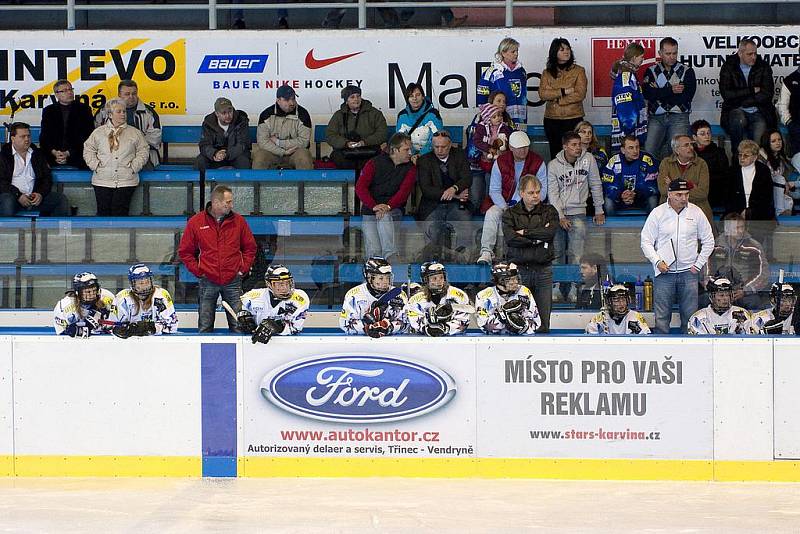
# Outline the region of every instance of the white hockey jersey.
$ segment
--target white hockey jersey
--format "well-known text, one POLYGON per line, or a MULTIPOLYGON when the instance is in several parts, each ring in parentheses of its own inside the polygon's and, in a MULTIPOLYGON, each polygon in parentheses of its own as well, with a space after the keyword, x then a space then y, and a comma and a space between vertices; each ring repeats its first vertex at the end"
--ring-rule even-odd
MULTIPOLYGON (((108 290, 100 288, 100 299, 104 306, 102 309, 98 309, 81 305, 80 314, 77 303, 77 299, 70 295, 63 297, 55 306, 53 311, 55 332, 57 335, 68 334, 71 325, 80 326, 87 326, 83 317, 87 315, 93 316, 98 322, 114 320, 115 313, 114 306, 114 295, 108 290)), ((107 325, 101 325, 101 327, 93 330, 91 334, 99 334, 108 333, 111 328, 107 325)))
MULTIPOLYGON (((430 324, 426 311, 437 306, 426 297, 424 290, 417 293, 411 297, 406 307, 406 313, 411 330, 415 333, 424 333, 424 327, 430 324)), ((452 319, 447 322, 447 335, 454 335, 463 333, 468 328, 470 320, 470 314, 464 311, 454 311, 452 319)), ((441 297, 440 304, 449 303, 454 304, 469 305, 470 301, 468 295, 462 290, 451 285, 447 289, 446 294, 441 297)))
MULTIPOLYGON (((771 306, 770 308, 757 312, 752 315, 753 328, 759 333, 763 334, 767 334, 764 330, 765 324, 775 319, 774 310, 771 306)), ((796 333, 792 324, 793 322, 793 312, 788 318, 783 321, 781 335, 795 335, 796 333)))
POLYGON ((733 306, 722 315, 718 315, 710 305, 695 312, 689 319, 687 329, 687 333, 691 335, 726 335, 730 334, 737 335, 749 335, 758 333, 754 328, 752 320, 752 315, 745 309, 738 306, 733 306))
POLYGON ((257 326, 265 319, 276 319, 284 321, 284 329, 277 335, 292 335, 302 331, 307 317, 310 300, 306 292, 299 289, 294 289, 290 297, 284 300, 272 299, 272 293, 266 288, 257 288, 249 291, 242 296, 242 309, 253 314, 257 326))
MULTIPOLYGON (((378 300, 369 291, 365 282, 348 291, 344 299, 339 320, 339 327, 348 334, 364 334, 364 324, 362 319, 369 309, 373 302, 378 300)), ((406 295, 402 292, 390 302, 386 312, 386 317, 392 324, 393 328, 392 335, 399 334, 405 332, 408 326, 405 308, 408 301, 406 295)))
POLYGON ((129 288, 121 290, 115 297, 116 321, 122 323, 129 323, 145 321, 151 321, 155 323, 156 335, 175 333, 178 327, 178 319, 171 296, 167 290, 155 285, 150 309, 143 309, 129 288))
POLYGON ((499 317, 498 313, 503 304, 511 300, 520 299, 527 305, 524 315, 528 326, 522 335, 532 335, 541 324, 538 308, 532 294, 526 286, 520 285, 518 291, 504 298, 494 286, 488 287, 478 293, 476 297, 476 320, 478 325, 484 333, 492 334, 515 335, 507 329, 499 317))
POLYGON ((594 335, 647 335, 652 333, 642 314, 635 310, 629 310, 627 314, 618 322, 611 318, 610 315, 602 311, 595 314, 587 325, 585 330, 587 334, 594 335))

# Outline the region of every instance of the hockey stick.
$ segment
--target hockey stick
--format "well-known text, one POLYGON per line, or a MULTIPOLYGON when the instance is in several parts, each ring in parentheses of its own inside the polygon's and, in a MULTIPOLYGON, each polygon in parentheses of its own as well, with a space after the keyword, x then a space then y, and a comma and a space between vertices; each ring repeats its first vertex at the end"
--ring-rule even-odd
POLYGON ((228 314, 233 320, 238 322, 238 319, 237 314, 234 310, 226 301, 222 300, 221 302, 222 306, 228 314))

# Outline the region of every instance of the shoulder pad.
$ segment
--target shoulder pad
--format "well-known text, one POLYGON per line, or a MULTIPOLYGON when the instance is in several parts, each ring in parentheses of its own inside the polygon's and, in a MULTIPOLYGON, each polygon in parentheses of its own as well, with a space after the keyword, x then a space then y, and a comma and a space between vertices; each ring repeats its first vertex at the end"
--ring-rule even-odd
POLYGON ((129 289, 124 289, 120 291, 117 293, 115 298, 119 299, 123 299, 129 297, 131 293, 130 289, 128 288, 129 289))
POLYGON ((262 296, 266 288, 255 288, 242 295, 241 300, 254 300, 262 296))
POLYGON ((642 157, 642 161, 650 165, 654 165, 654 161, 652 157, 648 154, 643 154, 642 157))
POLYGON ((459 288, 452 286, 450 286, 448 292, 450 297, 451 296, 461 299, 468 299, 468 295, 464 291, 459 288))
POLYGON ((494 288, 492 287, 487 287, 479 292, 476 296, 479 299, 483 299, 488 298, 492 296, 494 292, 494 288))
POLYGON ((427 302, 427 300, 423 291, 421 291, 411 296, 413 297, 411 297, 408 301, 410 303, 418 303, 427 302))
POLYGON ((297 290, 295 290, 291 296, 291 300, 299 303, 300 304, 306 304, 307 300, 307 297, 302 293, 297 290))

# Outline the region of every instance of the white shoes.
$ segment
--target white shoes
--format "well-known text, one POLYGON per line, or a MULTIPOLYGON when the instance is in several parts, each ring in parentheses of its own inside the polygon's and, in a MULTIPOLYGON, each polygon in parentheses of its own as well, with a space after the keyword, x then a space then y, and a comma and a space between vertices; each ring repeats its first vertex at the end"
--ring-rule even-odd
POLYGON ((476 263, 479 264, 486 264, 490 265, 492 263, 493 259, 493 255, 491 252, 487 251, 482 251, 476 263))

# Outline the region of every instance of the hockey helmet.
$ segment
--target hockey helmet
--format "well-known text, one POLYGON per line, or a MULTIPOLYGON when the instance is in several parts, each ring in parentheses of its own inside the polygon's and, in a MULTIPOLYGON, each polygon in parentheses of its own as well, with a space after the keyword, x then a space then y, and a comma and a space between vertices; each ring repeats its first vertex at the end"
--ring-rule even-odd
POLYGON ((786 319, 793 313, 796 302, 796 295, 793 285, 786 283, 781 284, 775 283, 771 286, 770 293, 770 301, 773 307, 776 318, 782 319, 786 319))
POLYGON ((131 292, 137 297, 142 300, 146 300, 154 293, 153 274, 149 267, 142 263, 133 265, 129 269, 128 276, 131 292))
POLYGON ((613 319, 618 320, 622 319, 629 312, 630 298, 630 293, 627 287, 622 284, 615 284, 605 289, 605 300, 609 310, 609 314, 613 319))
POLYGON ((379 298, 391 288, 393 280, 392 266, 384 257, 374 256, 367 259, 363 267, 363 275, 369 291, 374 297, 379 298))
POLYGON ((448 287, 448 283, 446 270, 444 265, 437 261, 429 261, 424 263, 420 267, 420 274, 422 282, 429 292, 431 296, 436 296, 446 294, 448 287), (434 283, 430 282, 433 277, 434 283), (442 275, 440 278, 435 275, 442 275))
POLYGON ((516 264, 512 262, 498 262, 493 265, 491 274, 493 282, 497 288, 501 295, 509 295, 517 292, 520 285, 519 273, 516 264))
POLYGON ((289 269, 283 265, 279 264, 273 264, 265 271, 265 281, 269 290, 279 299, 284 300, 291 297, 295 287, 293 277, 289 269))
POLYGON ((99 298, 100 286, 98 279, 94 273, 88 272, 83 272, 75 275, 72 281, 72 288, 81 304, 94 304, 97 300, 99 298))
POLYGON ((732 307, 732 297, 733 285, 729 279, 725 277, 718 277, 712 279, 707 283, 706 290, 709 294, 709 298, 712 310, 719 315, 726 313, 732 307))

